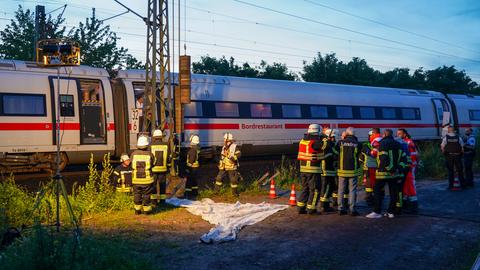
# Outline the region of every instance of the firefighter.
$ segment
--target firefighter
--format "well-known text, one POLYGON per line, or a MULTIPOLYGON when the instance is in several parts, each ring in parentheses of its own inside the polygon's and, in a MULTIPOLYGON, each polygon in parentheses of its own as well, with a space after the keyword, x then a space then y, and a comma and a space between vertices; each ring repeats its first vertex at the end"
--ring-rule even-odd
POLYGON ((363 164, 363 173, 365 189, 365 200, 368 206, 373 206, 373 189, 375 182, 375 176, 377 165, 376 158, 372 156, 372 151, 374 151, 372 144, 372 142, 377 142, 374 140, 378 137, 373 132, 371 129, 368 134, 369 134, 369 140, 362 145, 361 155, 360 157, 363 164))
POLYGON ((441 149, 446 159, 446 166, 448 170, 448 178, 449 184, 447 189, 451 191, 454 186, 454 182, 455 170, 458 175, 459 180, 462 188, 466 187, 463 173, 463 166, 462 162, 463 148, 464 144, 462 139, 456 134, 454 127, 450 126, 448 128, 448 132, 442 140, 441 149))
POLYGON ((396 212, 398 212, 398 208, 401 204, 399 196, 402 178, 400 171, 406 167, 406 153, 402 151, 400 143, 393 138, 393 132, 391 129, 387 129, 382 133, 384 134, 377 152, 377 163, 376 180, 374 188, 374 204, 373 211, 365 217, 370 218, 382 218, 381 211, 384 195, 384 190, 385 184, 388 184, 390 197, 390 203, 385 216, 389 218, 394 218, 396 212))
POLYGON ((190 147, 187 153, 186 164, 186 169, 187 177, 185 190, 185 194, 187 199, 195 199, 198 194, 198 170, 200 166, 199 161, 199 156, 200 150, 199 145, 200 141, 198 135, 191 135, 190 138, 190 147))
POLYGON ((168 142, 163 142, 163 133, 161 129, 157 129, 153 132, 151 147, 150 145, 151 152, 154 157, 153 165, 152 170, 154 177, 154 191, 152 195, 152 199, 155 204, 161 204, 165 203, 166 197, 166 186, 167 176, 171 155, 169 146, 168 142))
POLYGON ((338 177, 338 211, 339 215, 344 215, 348 213, 346 209, 349 208, 350 214, 352 216, 358 216, 359 214, 356 209, 357 177, 362 174, 362 170, 359 164, 359 158, 361 150, 361 146, 355 134, 353 127, 348 127, 345 132, 345 138, 339 141, 335 147, 335 152, 338 153, 338 160, 339 160, 337 173, 338 177), (346 203, 343 196, 348 192, 348 206, 346 203))
POLYGON ((333 129, 325 129, 324 134, 328 139, 328 146, 324 151, 325 157, 322 161, 322 172, 321 177, 322 177, 320 194, 321 194, 320 200, 321 202, 323 212, 333 212, 334 210, 330 205, 330 199, 332 198, 333 192, 337 190, 336 185, 336 157, 334 154, 333 149, 335 145, 335 137, 339 130, 333 129))
POLYGON ((147 214, 151 213, 152 209, 150 198, 153 188, 153 183, 154 181, 151 170, 154 157, 150 151, 148 151, 149 142, 149 138, 145 135, 141 135, 138 139, 137 144, 138 149, 134 151, 131 155, 133 172, 132 181, 134 196, 134 202, 135 214, 139 214, 143 213, 147 214))
POLYGON ((328 151, 328 140, 326 136, 321 133, 322 127, 317 124, 310 124, 304 138, 300 141, 297 160, 298 159, 300 163, 300 173, 302 189, 297 204, 299 214, 316 214, 317 203, 320 196, 319 192, 322 170, 322 161, 325 157, 325 151, 328 151))
POLYGON ((415 178, 416 168, 418 163, 418 159, 417 148, 414 142, 406 129, 397 129, 397 137, 404 141, 408 147, 406 152, 409 163, 409 167, 405 170, 405 174, 403 188, 403 204, 402 208, 411 213, 414 214, 418 213, 418 201, 416 189, 416 183, 415 178))
POLYGON ((120 158, 121 164, 116 167, 113 172, 114 178, 114 183, 117 192, 122 192, 127 193, 132 191, 132 172, 131 161, 127 153, 122 153, 120 158))
POLYGON ((476 141, 472 128, 467 128, 465 131, 465 137, 464 154, 465 176, 465 186, 468 187, 473 187, 474 185, 474 180, 472 168, 473 162, 475 155, 476 141))
POLYGON ((223 179, 225 175, 228 175, 233 196, 239 196, 238 186, 240 177, 241 177, 237 170, 239 166, 239 160, 241 153, 238 145, 234 143, 234 138, 232 133, 224 133, 224 145, 221 151, 221 157, 219 163, 219 172, 215 180, 215 190, 218 191, 223 184, 223 179))

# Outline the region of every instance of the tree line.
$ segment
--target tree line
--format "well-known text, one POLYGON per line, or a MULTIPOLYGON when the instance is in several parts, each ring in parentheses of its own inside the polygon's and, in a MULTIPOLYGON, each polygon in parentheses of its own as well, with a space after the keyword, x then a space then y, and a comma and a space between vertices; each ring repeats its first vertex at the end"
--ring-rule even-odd
MULTIPOLYGON (((222 75, 283 80, 301 80, 309 82, 316 82, 402 88, 435 90, 450 93, 473 94, 480 95, 480 86, 469 77, 464 70, 459 70, 454 66, 442 66, 428 71, 421 67, 413 71, 407 68, 397 68, 384 72, 375 69, 369 65, 365 59, 355 57, 347 62, 340 61, 333 52, 323 55, 319 52, 311 62, 304 61, 302 71, 298 73, 293 72, 283 63, 276 63, 270 64, 262 60, 259 65, 253 66, 246 62, 240 64, 235 61, 234 57, 226 58, 227 57, 216 58, 208 55, 202 56, 200 60, 192 63, 192 69, 193 73, 222 75)), ((81 58, 82 64, 104 68, 114 77, 118 69, 141 69, 145 66, 128 52, 127 48, 118 45, 119 38, 111 28, 96 17, 94 8, 91 16, 68 31, 63 24, 65 19, 60 16, 54 17, 50 14, 46 19, 45 38, 56 38, 67 37, 78 42, 81 48, 81 58)), ((33 46, 35 30, 34 21, 34 13, 28 9, 24 10, 20 4, 11 22, 0 33, 0 59, 34 60, 33 46)))

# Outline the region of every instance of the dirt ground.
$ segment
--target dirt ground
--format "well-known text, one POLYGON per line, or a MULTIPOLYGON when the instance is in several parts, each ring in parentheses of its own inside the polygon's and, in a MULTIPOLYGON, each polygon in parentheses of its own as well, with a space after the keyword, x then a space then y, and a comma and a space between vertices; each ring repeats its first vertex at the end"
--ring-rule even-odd
MULTIPOLYGON (((476 182, 476 188, 458 192, 445 191, 446 183, 437 181, 420 181, 418 187, 421 214, 417 216, 404 215, 391 219, 369 220, 363 216, 353 217, 333 214, 310 216, 298 215, 293 207, 280 212, 263 221, 241 230, 236 241, 220 244, 207 245, 199 242, 199 237, 214 226, 182 209, 167 207, 150 216, 134 216, 132 211, 125 211, 109 216, 99 216, 84 221, 84 230, 89 233, 107 236, 127 238, 138 243, 138 252, 146 253, 151 261, 160 268, 177 269, 470 269, 480 249, 480 181, 476 182)), ((240 202, 268 202, 285 204, 289 198, 270 200, 264 195, 241 195, 240 202)), ((365 204, 360 203, 360 212, 366 215, 369 211, 365 204)))

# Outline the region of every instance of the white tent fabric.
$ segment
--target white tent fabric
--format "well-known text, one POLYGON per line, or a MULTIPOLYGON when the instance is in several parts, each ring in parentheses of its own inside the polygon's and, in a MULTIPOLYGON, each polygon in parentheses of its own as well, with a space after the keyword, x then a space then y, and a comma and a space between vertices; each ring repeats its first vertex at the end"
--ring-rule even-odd
POLYGON ((207 233, 201 236, 200 240, 205 243, 218 243, 235 240, 240 229, 248 225, 252 225, 265 219, 275 213, 279 211, 287 209, 288 205, 270 204, 266 203, 254 204, 249 203, 243 204, 239 202, 234 204, 222 203, 216 203, 212 200, 207 198, 200 201, 192 201, 184 199, 172 198, 167 200, 167 203, 177 206, 184 207, 192 214, 201 216, 203 219, 216 226, 207 233))

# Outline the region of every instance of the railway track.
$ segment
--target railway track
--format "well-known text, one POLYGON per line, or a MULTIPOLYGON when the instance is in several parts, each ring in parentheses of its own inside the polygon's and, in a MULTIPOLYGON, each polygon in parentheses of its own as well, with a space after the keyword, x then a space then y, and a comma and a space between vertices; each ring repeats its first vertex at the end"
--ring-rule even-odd
MULTIPOLYGON (((244 179, 248 181, 268 171, 272 173, 281 162, 282 156, 266 156, 246 157, 241 159, 239 171, 244 179)), ((41 184, 50 181, 52 176, 50 173, 44 172, 36 172, 34 173, 15 173, 14 178, 17 184, 32 192, 37 192, 41 184)), ((89 172, 87 163, 82 165, 70 165, 66 167, 62 174, 67 190, 70 194, 73 184, 82 185, 87 181, 89 172)), ((199 184, 201 188, 212 186, 214 179, 218 172, 217 163, 213 161, 208 161, 210 162, 203 163, 200 170, 200 175, 199 184)), ((2 174, 0 177, 1 180, 5 180, 10 174, 2 174)), ((97 168, 101 171, 101 167, 98 163, 97 168)), ((111 164, 115 167, 118 164, 111 164)))

